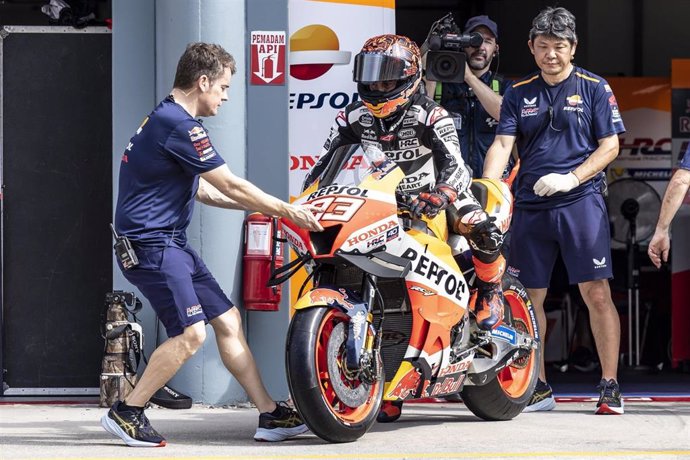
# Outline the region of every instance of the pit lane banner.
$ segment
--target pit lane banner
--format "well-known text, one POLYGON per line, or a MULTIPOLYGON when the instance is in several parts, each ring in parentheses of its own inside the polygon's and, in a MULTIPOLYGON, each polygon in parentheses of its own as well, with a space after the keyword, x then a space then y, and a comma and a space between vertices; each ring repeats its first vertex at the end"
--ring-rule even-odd
POLYGON ((671 79, 665 78, 612 77, 607 79, 617 100, 626 129, 626 132, 619 136, 620 150, 618 157, 612 162, 608 170, 609 183, 617 179, 629 177, 646 181, 662 195, 672 172, 673 143, 671 133, 671 79))
POLYGON ((356 85, 352 80, 352 69, 353 59, 368 38, 377 35, 395 32, 395 0, 289 0, 289 26, 290 30, 289 45, 289 153, 290 157, 289 188, 292 197, 298 195, 305 176, 315 163, 327 137, 338 111, 357 99, 356 85))
MULTIPOLYGON (((289 52, 288 56, 289 72, 289 189, 292 200, 298 195, 306 174, 316 162, 338 112, 350 103, 358 99, 356 85, 352 80, 353 59, 367 39, 373 36, 395 32, 395 0, 289 0, 289 52)), ((297 295, 307 273, 301 269, 290 281, 291 306, 295 303, 297 295)))

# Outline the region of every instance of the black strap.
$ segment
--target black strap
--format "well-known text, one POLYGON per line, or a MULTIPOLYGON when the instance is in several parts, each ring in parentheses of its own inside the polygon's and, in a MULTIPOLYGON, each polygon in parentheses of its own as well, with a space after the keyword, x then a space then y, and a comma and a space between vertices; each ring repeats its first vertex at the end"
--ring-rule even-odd
POLYGON ((283 266, 272 271, 271 276, 266 286, 272 287, 281 284, 287 280, 297 272, 312 256, 308 253, 307 253, 283 266))

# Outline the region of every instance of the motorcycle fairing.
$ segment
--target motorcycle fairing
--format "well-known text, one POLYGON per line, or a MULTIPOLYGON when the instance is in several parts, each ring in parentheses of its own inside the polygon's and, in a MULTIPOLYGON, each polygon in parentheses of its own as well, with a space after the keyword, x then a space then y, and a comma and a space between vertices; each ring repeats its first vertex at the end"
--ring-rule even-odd
POLYGON ((369 312, 368 305, 360 300, 354 292, 347 288, 329 287, 322 286, 311 290, 301 297, 294 306, 295 310, 321 306, 325 306, 339 309, 350 317, 346 346, 347 350, 346 356, 348 369, 359 369, 361 355, 365 348, 369 323, 369 312))

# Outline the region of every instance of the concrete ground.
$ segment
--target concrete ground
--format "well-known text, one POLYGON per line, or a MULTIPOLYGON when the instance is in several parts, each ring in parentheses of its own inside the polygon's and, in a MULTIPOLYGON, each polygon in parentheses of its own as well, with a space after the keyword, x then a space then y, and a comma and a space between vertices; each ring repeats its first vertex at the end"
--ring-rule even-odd
POLYGON ((311 434, 306 434, 282 443, 257 443, 252 439, 258 419, 257 411, 249 408, 212 408, 197 405, 188 410, 148 409, 147 414, 155 428, 167 438, 168 446, 161 448, 130 448, 101 428, 99 420, 106 410, 90 405, 36 405, 16 404, 0 406, 0 459, 122 459, 126 458, 249 459, 384 459, 511 458, 570 459, 609 458, 626 459, 659 459, 690 458, 690 402, 628 402, 624 416, 593 416, 594 402, 559 403, 553 412, 523 414, 509 422, 482 422, 460 403, 430 404, 407 404, 398 423, 376 425, 358 442, 346 444, 328 444, 311 434))

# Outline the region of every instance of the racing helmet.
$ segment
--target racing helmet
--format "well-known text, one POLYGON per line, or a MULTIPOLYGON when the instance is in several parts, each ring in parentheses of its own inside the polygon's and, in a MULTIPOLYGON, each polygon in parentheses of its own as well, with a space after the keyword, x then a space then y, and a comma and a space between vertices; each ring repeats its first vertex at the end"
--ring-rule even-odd
POLYGON ((365 43, 361 51, 354 57, 353 80, 358 83, 358 93, 365 106, 378 118, 386 118, 403 110, 408 106, 411 97, 417 90, 421 81, 421 56, 418 46, 408 37, 390 34, 371 37, 365 43), (384 92, 370 89, 371 83, 395 80, 397 85, 392 90, 384 92))

